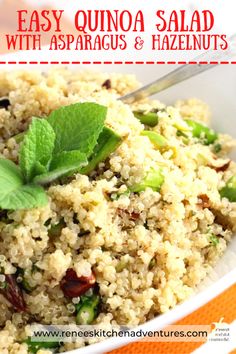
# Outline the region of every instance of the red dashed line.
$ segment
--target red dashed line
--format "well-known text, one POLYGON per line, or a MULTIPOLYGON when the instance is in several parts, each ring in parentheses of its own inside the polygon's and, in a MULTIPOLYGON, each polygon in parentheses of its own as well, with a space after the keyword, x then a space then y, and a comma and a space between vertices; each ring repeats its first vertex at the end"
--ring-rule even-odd
POLYGON ((171 65, 176 64, 180 65, 189 64, 195 65, 196 64, 208 65, 210 64, 214 65, 219 64, 236 64, 236 61, 198 61, 200 62, 194 61, 113 61, 60 61, 18 61, 20 62, 14 61, 0 61, 0 65, 4 65, 31 64, 37 64, 54 65, 61 64, 65 65, 74 64, 82 64, 86 65, 95 64, 108 64, 106 65, 115 64, 152 64, 150 65, 159 64, 169 64, 171 65))

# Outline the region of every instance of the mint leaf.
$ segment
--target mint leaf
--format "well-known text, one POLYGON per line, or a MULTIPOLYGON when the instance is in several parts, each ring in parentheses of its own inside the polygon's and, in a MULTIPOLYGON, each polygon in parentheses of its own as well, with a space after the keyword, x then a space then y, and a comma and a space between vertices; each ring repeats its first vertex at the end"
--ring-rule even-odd
POLYGON ((34 170, 34 174, 35 176, 38 175, 45 173, 48 171, 48 167, 43 166, 40 162, 36 161, 35 163, 34 170))
POLYGON ((92 152, 94 147, 103 128, 107 110, 107 108, 98 104, 88 102, 90 103, 78 103, 60 108, 52 112, 49 116, 47 120, 53 128, 56 135, 54 154, 60 153, 64 151, 80 150, 80 152, 85 153, 88 157, 92 152))
POLYGON ((9 209, 13 210, 31 208, 45 205, 47 202, 47 196, 42 187, 33 185, 23 185, 23 177, 19 169, 12 161, 8 160, 0 159, 0 208, 5 209, 9 209))
POLYGON ((29 129, 25 135, 22 144, 20 148, 19 156, 19 160, 20 166, 26 181, 31 181, 35 175, 44 172, 51 158, 54 147, 55 135, 54 131, 49 123, 45 119, 33 118, 32 122, 30 125, 29 129))
POLYGON ((46 205, 48 202, 47 196, 44 190, 41 186, 33 185, 23 185, 19 186, 13 190, 9 193, 5 195, 3 199, 0 199, 0 207, 3 209, 17 210, 22 209, 29 209, 46 205))
POLYGON ((73 151, 65 151, 61 153, 54 156, 51 162, 49 167, 50 171, 57 169, 66 168, 64 169, 73 168, 71 167, 77 168, 81 166, 83 163, 83 165, 87 164, 87 159, 85 154, 77 150, 73 151))
POLYGON ((0 198, 4 198, 5 196, 6 195, 10 193, 23 184, 23 178, 20 170, 17 165, 12 162, 12 161, 4 159, 0 159, 0 198))
POLYGON ((77 171, 81 167, 86 165, 87 163, 86 155, 77 150, 75 151, 65 151, 54 156, 50 164, 49 170, 50 171, 46 173, 35 177, 34 180, 35 183, 43 184, 47 184, 51 182, 60 177, 62 177, 69 174, 72 174, 77 171))

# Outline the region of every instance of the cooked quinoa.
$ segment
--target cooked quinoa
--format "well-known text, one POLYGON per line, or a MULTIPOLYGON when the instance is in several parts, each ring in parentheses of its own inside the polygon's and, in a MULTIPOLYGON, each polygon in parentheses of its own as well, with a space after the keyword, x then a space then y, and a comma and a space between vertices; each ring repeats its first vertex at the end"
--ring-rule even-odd
MULTIPOLYGON (((61 284, 69 268, 73 270, 78 278, 94 275, 100 299, 99 311, 93 323, 98 324, 118 324, 137 325, 167 311, 190 296, 225 250, 236 228, 236 203, 221 197, 219 192, 236 172, 236 164, 229 160, 228 153, 236 144, 231 137, 219 133, 217 144, 206 145, 196 138, 177 133, 186 127, 185 118, 210 125, 210 114, 207 105, 196 99, 176 102, 172 107, 153 100, 146 100, 130 106, 122 102, 117 98, 140 86, 133 75, 126 75, 84 72, 75 73, 63 68, 44 73, 24 71, 0 73, 0 97, 9 99, 9 106, 0 108, 0 152, 3 157, 18 163, 19 145, 13 136, 27 130, 33 116, 46 117, 57 108, 79 102, 96 102, 109 108, 105 124, 122 137, 122 143, 106 160, 102 162, 88 176, 77 173, 65 180, 51 184, 47 189, 49 200, 48 206, 33 209, 1 212, 0 229, 0 269, 4 269, 4 275, 0 275, 0 282, 4 282, 5 275, 16 275, 19 268, 23 270, 25 279, 31 290, 22 292, 28 311, 16 311, 4 295, 0 293, 0 354, 28 354, 28 347, 24 341, 27 337, 27 326, 33 322, 45 324, 66 324, 77 323, 73 305, 79 302, 79 298, 68 298, 63 292, 61 284), (138 193, 128 193, 130 186, 139 184, 149 170, 161 166, 165 178, 159 192, 147 187, 138 193), (133 111, 158 111, 158 124, 152 128, 146 127, 134 116, 133 111), (164 149, 159 149, 141 132, 145 129, 161 134, 168 143, 164 149), (61 225, 56 234, 51 235, 50 230, 56 225, 61 225)), ((66 343, 59 351, 71 350, 86 345, 82 340, 75 343, 66 343)), ((40 349, 37 354, 49 354, 49 350, 40 349)))

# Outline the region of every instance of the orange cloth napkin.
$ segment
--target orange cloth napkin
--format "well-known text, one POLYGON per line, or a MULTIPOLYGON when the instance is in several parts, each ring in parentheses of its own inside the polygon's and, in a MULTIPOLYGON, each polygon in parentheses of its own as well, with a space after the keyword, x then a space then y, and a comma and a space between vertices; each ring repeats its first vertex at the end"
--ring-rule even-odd
MULTIPOLYGON (((175 324, 182 325, 191 325, 195 324, 204 325, 209 325, 215 322, 219 322, 222 317, 224 318, 224 322, 230 323, 236 319, 236 284, 235 284, 211 301, 189 315, 180 320, 175 324)), ((136 342, 115 350, 108 353, 111 354, 189 354, 202 345, 202 343, 196 342, 147 342, 136 342)), ((236 354, 236 350, 234 350, 229 354, 236 354)))

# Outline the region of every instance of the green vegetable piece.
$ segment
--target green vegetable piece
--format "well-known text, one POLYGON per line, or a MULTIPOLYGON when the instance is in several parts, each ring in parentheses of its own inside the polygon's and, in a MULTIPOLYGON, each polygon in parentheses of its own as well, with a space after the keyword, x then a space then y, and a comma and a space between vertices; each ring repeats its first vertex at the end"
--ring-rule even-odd
POLYGON ((182 137, 182 140, 185 145, 188 145, 189 141, 189 136, 180 130, 177 130, 176 134, 178 137, 182 137))
POLYGON ((186 121, 187 123, 192 129, 191 134, 192 132, 193 137, 199 138, 203 143, 205 145, 209 145, 215 142, 216 139, 217 141, 218 135, 218 134, 208 127, 195 121, 187 119, 186 121))
POLYGON ((52 225, 48 231, 48 234, 50 238, 57 237, 59 237, 61 234, 62 229, 66 227, 66 224, 63 218, 58 222, 60 223, 53 225, 52 225))
POLYGON ((35 288, 31 286, 28 281, 24 278, 23 279, 21 284, 24 290, 29 293, 33 291, 34 289, 35 288))
POLYGON ((152 258, 149 264, 148 269, 151 270, 155 267, 157 263, 155 258, 152 258))
POLYGON ((55 135, 54 131, 49 123, 45 119, 33 118, 33 119, 21 145, 19 155, 19 159, 20 167, 27 182, 32 181, 33 177, 39 174, 43 173, 47 171, 47 167, 52 156, 53 148, 54 150, 55 135))
POLYGON ((41 342, 31 341, 31 338, 29 337, 23 342, 26 343, 28 345, 28 349, 29 353, 35 354, 41 349, 56 349, 60 346, 58 342, 52 342, 54 341, 48 342, 41 342))
POLYGON ((25 275, 25 271, 23 269, 19 268, 17 272, 17 277, 19 277, 23 279, 19 282, 22 287, 25 291, 29 293, 33 291, 34 290, 34 286, 33 288, 26 279, 25 275))
POLYGON ((124 195, 129 196, 130 194, 130 190, 128 189, 124 192, 113 193, 110 195, 110 199, 114 201, 119 199, 121 196, 126 196, 124 195))
POLYGON ((34 179, 34 183, 40 184, 44 185, 50 183, 55 180, 61 177, 67 176, 72 174, 79 170, 80 167, 86 165, 87 163, 87 159, 85 154, 80 152, 81 151, 64 151, 54 156, 51 162, 49 167, 49 171, 41 175, 36 176, 34 179))
POLYGON ((144 131, 141 132, 141 135, 146 136, 148 137, 155 147, 159 148, 163 148, 163 147, 167 146, 167 139, 163 136, 162 135, 157 133, 158 132, 144 130, 144 131))
POLYGON ((0 191, 1 189, 0 198, 6 197, 4 196, 7 195, 12 192, 15 188, 21 187, 23 181, 23 177, 20 170, 17 165, 12 162, 12 161, 4 159, 0 159, 0 191))
POLYGON ((218 143, 214 145, 213 149, 215 153, 219 153, 222 149, 222 145, 218 143))
POLYGON ((116 272, 119 273, 121 272, 127 267, 128 263, 128 262, 124 260, 120 260, 117 264, 115 268, 116 268, 116 272))
POLYGON ((137 193, 143 191, 148 187, 154 190, 155 191, 160 191, 160 189, 164 181, 164 177, 162 173, 162 169, 161 168, 157 168, 157 170, 151 169, 147 174, 143 181, 138 184, 134 185, 129 188, 131 192, 133 192, 137 193))
POLYGON ((80 172, 82 174, 88 174, 95 169, 98 164, 106 159, 112 152, 116 150, 116 148, 120 145, 121 141, 121 140, 120 136, 107 127, 104 127, 103 130, 99 136, 98 141, 89 160, 88 165, 81 169, 80 172))
POLYGON ((78 312, 76 316, 76 323, 79 325, 84 325, 91 324, 95 318, 95 313, 94 309, 90 305, 85 303, 78 312))
POLYGON ((18 167, 11 160, 0 159, 0 208, 12 210, 33 208, 35 207, 44 206, 47 202, 47 198, 46 194, 43 189, 39 186, 33 185, 24 185, 23 177, 18 167))
POLYGON ((97 142, 99 136, 104 126, 104 122, 106 117, 107 108, 98 104, 89 102, 87 103, 78 103, 63 107, 60 108, 52 112, 49 116, 47 120, 53 128, 56 135, 56 138, 54 151, 54 155, 66 151, 78 150, 82 153, 86 154, 87 156, 91 154, 97 142))
POLYGON ((214 246, 216 247, 219 243, 219 241, 218 237, 212 234, 210 237, 210 243, 214 246))
POLYGON ((156 126, 158 123, 158 116, 156 112, 154 112, 134 111, 133 113, 136 118, 139 119, 142 124, 152 127, 156 126))
POLYGON ((77 313, 76 318, 76 323, 79 325, 85 325, 90 324, 94 321, 98 314, 98 308, 100 300, 100 299, 99 295, 95 294, 93 294, 93 295, 89 297, 87 296, 83 296, 80 303, 76 306, 77 313))
POLYGON ((236 202, 236 176, 234 176, 230 178, 226 184, 227 185, 220 190, 220 194, 222 198, 226 198, 231 202, 236 202))

